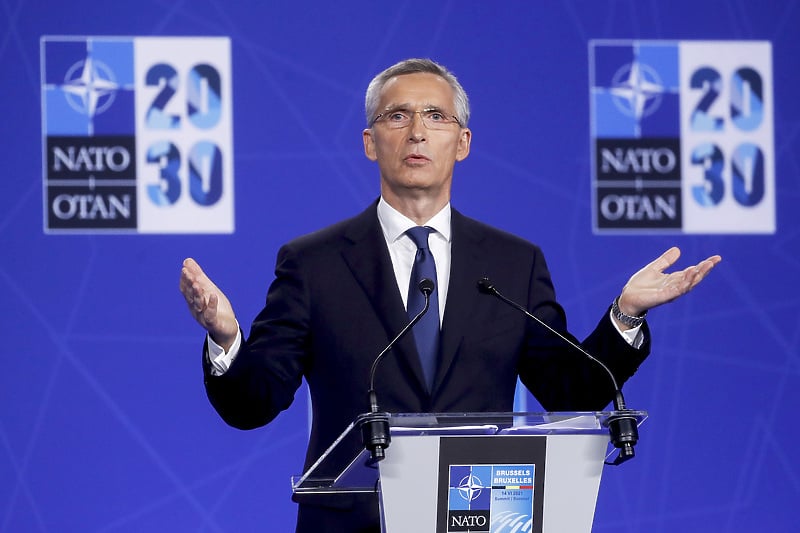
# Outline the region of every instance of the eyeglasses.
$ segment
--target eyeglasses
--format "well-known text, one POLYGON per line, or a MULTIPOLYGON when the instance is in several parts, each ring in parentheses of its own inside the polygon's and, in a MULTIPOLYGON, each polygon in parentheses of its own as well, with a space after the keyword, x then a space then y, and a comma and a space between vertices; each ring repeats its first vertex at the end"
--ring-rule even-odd
POLYGON ((382 123, 391 129, 399 129, 407 127, 412 122, 414 114, 419 114, 423 124, 427 129, 436 130, 442 130, 447 129, 454 123, 461 126, 460 120, 455 116, 446 114, 441 110, 434 108, 429 108, 418 111, 414 111, 403 109, 397 109, 386 111, 377 115, 372 121, 371 126, 377 123, 382 123))

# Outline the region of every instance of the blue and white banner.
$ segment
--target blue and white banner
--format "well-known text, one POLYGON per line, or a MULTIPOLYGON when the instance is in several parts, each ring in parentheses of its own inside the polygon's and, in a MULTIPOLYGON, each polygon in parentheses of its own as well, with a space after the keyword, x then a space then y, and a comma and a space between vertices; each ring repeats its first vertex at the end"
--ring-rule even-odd
POLYGON ((590 41, 590 79, 594 184, 593 188, 594 232, 668 231, 697 234, 748 233, 772 233, 776 232, 773 121, 772 55, 770 42, 742 41, 590 41))
POLYGON ((229 39, 213 37, 46 37, 41 38, 44 228, 46 232, 230 233, 234 231, 231 64, 229 39))

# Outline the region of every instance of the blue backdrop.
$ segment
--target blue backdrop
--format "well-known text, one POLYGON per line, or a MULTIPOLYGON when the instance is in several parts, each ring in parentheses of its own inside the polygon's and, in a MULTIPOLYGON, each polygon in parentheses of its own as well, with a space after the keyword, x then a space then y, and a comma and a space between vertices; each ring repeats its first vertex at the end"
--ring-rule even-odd
POLYGON ((307 398, 303 389, 292 407, 267 427, 245 433, 225 426, 206 401, 200 373, 201 331, 190 317, 176 285, 182 259, 193 255, 227 292, 246 326, 260 308, 280 243, 359 211, 378 195, 377 169, 362 153, 363 91, 372 75, 405 57, 431 56, 453 69, 469 92, 473 107, 471 156, 455 168, 454 207, 538 243, 546 253, 573 332, 585 335, 632 272, 675 243, 683 249, 682 266, 719 252, 725 260, 691 296, 652 312, 653 354, 625 389, 629 405, 649 412, 634 462, 604 472, 594 532, 796 531, 800 483, 796 410, 800 402, 800 210, 800 102, 797 98, 800 14, 798 1, 750 2, 739 0, 504 2, 223 2, 216 0, 69 1, 0 0, 1 131, 4 176, 0 198, 0 329, 4 351, 0 385, 0 532, 291 531, 296 508, 290 501, 290 475, 300 473, 307 434, 307 398), (41 117, 39 42, 42 35, 230 36, 232 49, 236 231, 229 235, 48 235, 43 232, 41 117), (777 233, 770 235, 593 235, 588 41, 602 38, 647 39, 768 40, 773 52, 777 233))

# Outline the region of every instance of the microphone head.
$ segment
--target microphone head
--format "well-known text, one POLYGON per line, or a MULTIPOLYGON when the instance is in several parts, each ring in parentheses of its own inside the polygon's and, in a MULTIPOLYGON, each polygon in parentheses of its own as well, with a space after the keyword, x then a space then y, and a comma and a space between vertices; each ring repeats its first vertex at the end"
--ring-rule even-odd
POLYGON ((428 278, 423 278, 419 283, 418 288, 424 295, 429 296, 433 292, 434 288, 434 282, 428 278))
POLYGON ((496 292, 495 286, 488 278, 484 277, 477 282, 477 286, 480 292, 484 294, 492 294, 496 292))

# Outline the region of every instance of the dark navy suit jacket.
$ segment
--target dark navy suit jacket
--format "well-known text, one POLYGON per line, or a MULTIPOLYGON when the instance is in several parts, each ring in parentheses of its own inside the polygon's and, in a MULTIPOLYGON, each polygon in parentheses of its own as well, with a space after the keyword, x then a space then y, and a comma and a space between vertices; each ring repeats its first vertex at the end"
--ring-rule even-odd
MULTIPOLYGON (((222 376, 212 376, 205 362, 205 384, 210 400, 227 424, 244 429, 263 426, 290 405, 303 377, 307 380, 312 400, 313 420, 305 467, 313 463, 358 414, 369 410, 366 395, 372 361, 408 321, 374 203, 361 214, 288 243, 279 251, 275 273, 264 307, 252 324, 251 332, 230 369, 222 376)), ((602 410, 614 396, 610 380, 598 366, 511 307, 477 290, 477 280, 488 276, 503 294, 517 302, 561 332, 567 329, 564 311, 557 301, 541 249, 524 240, 452 211, 451 275, 441 334, 441 358, 432 390, 427 392, 412 335, 406 336, 379 365, 375 383, 381 409, 390 412, 499 412, 511 410, 518 375, 546 411, 602 410)), ((606 310, 594 331, 581 343, 588 351, 605 362, 621 384, 632 375, 649 352, 649 335, 644 325, 645 344, 637 350, 628 345, 613 326, 606 310)), ((373 521, 377 506, 360 498, 336 497, 300 499, 300 524, 310 522, 303 519, 304 507, 309 507, 308 516, 320 511, 319 506, 342 510, 343 524, 359 515, 373 521)), ((357 452, 355 440, 332 458, 331 471, 343 467, 357 452)), ((359 531, 358 525, 342 531, 359 531)))

